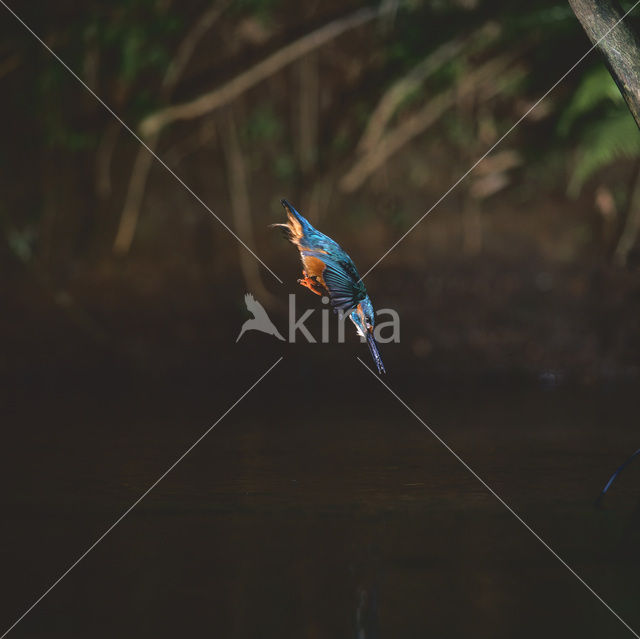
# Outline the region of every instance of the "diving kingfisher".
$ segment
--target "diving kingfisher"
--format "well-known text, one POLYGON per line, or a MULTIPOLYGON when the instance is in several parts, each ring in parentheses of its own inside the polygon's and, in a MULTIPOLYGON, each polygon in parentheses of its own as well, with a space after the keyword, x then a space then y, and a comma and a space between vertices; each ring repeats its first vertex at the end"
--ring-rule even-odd
POLYGON ((287 214, 288 222, 281 224, 273 224, 272 227, 280 227, 284 229, 288 238, 299 250, 303 268, 303 278, 297 282, 318 295, 327 294, 331 305, 335 312, 341 311, 348 314, 354 324, 359 335, 366 338, 370 350, 379 374, 386 372, 381 359, 373 333, 374 325, 374 311, 370 298, 353 262, 349 256, 336 242, 313 227, 285 198, 280 201, 287 214))

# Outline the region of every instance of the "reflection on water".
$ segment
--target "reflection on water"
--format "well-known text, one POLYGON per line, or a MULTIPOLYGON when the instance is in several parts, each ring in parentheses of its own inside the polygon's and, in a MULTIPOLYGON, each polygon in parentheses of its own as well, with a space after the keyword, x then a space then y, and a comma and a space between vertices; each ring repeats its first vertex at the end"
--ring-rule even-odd
MULTIPOLYGON (((15 637, 181 636, 334 638, 427 637, 627 637, 630 633, 396 402, 359 373, 357 361, 330 396, 318 401, 318 385, 289 364, 259 387, 83 562, 12 632, 15 637)), ((540 533, 633 627, 640 628, 638 565, 640 558, 640 468, 630 468, 615 485, 601 510, 593 508, 594 498, 621 457, 640 443, 635 423, 635 393, 490 389, 420 388, 389 379, 424 419, 540 533)), ((134 390, 115 396, 105 390, 12 399, 2 472, 4 494, 1 557, 7 589, 0 605, 2 625, 7 627, 229 404, 234 391, 217 394, 207 387, 134 390)), ((232 380, 241 389, 246 380, 232 380)))

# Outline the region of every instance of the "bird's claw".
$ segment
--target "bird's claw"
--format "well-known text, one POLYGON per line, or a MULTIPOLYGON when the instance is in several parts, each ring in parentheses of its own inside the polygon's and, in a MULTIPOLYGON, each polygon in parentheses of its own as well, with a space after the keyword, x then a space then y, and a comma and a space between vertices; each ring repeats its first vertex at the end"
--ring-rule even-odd
POLYGON ((310 277, 305 273, 303 278, 297 280, 298 284, 307 288, 317 295, 321 295, 322 291, 316 277, 310 277))

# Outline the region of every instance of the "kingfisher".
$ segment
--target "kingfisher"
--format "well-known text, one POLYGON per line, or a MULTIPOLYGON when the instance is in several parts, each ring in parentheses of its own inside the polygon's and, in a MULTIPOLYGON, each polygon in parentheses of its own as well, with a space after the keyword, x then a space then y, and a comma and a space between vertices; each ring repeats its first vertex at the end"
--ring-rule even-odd
POLYGON ((271 226, 283 228, 289 240, 298 248, 303 268, 303 278, 297 282, 318 295, 326 294, 334 311, 348 313, 359 335, 367 340, 368 345, 379 374, 386 373, 373 332, 375 323, 373 306, 353 261, 345 251, 333 240, 313 227, 285 198, 280 201, 287 214, 287 222, 271 226))

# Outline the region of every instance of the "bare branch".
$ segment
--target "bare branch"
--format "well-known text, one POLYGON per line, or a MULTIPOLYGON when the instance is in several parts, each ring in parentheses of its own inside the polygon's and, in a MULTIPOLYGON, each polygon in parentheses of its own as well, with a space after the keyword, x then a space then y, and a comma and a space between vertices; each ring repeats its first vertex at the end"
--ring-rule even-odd
POLYGON ((358 151, 362 153, 370 152, 376 145, 382 137, 389 122, 399 106, 406 97, 419 88, 428 77, 459 54, 472 42, 482 35, 497 35, 499 28, 493 23, 488 23, 467 37, 463 38, 457 38, 440 46, 412 69, 409 73, 394 83, 383 95, 370 117, 365 130, 358 144, 358 151))
POLYGON ((352 192, 358 189, 372 173, 409 142, 433 124, 462 97, 476 90, 478 86, 504 73, 515 57, 513 54, 496 57, 466 75, 457 86, 452 87, 438 94, 417 112, 408 117, 395 128, 384 136, 372 151, 360 158, 340 182, 341 189, 346 192, 352 192))
MULTIPOLYGON (((125 201, 113 247, 114 252, 119 255, 127 254, 133 241, 146 186, 147 180, 154 157, 146 148, 141 147, 138 152, 133 167, 125 201)), ((158 137, 147 140, 148 147, 154 151, 157 145, 158 137)))
MULTIPOLYGON (((341 18, 337 19, 285 46, 219 87, 188 102, 167 107, 147 116, 140 124, 141 134, 145 137, 150 137, 159 132, 169 124, 181 120, 198 118, 228 103, 246 91, 291 63, 336 38, 347 31, 369 22, 381 14, 382 10, 367 7, 341 18)), ((384 10, 390 12, 393 8, 387 5, 384 10)))
MULTIPOLYGON (((251 245, 253 244, 253 229, 246 167, 238 138, 236 123, 232 110, 228 107, 223 114, 220 131, 226 163, 234 222, 236 232, 251 245)), ((272 307, 276 304, 275 299, 265 288, 261 278, 258 263, 247 251, 241 249, 239 253, 240 266, 247 288, 252 292, 266 305, 272 307)))
MULTIPOLYGON (((295 60, 309 53, 348 30, 370 21, 381 13, 377 10, 366 8, 332 22, 284 47, 219 88, 188 103, 167 107, 145 118, 139 127, 150 149, 155 151, 161 130, 170 123, 177 120, 195 118, 204 115, 236 98, 243 92, 295 60)), ((114 246, 114 251, 125 255, 130 247, 138 220, 151 162, 141 157, 150 153, 141 147, 135 162, 114 246)), ((197 43, 196 37, 201 37, 206 31, 221 14, 221 10, 216 12, 211 9, 206 12, 186 37, 177 54, 179 61, 169 66, 167 74, 172 76, 164 84, 167 91, 172 90, 179 78, 173 69, 184 69, 187 62, 186 54, 192 55, 197 43)))
POLYGON ((182 41, 174 57, 168 67, 163 82, 163 89, 166 96, 170 96, 179 81, 195 50, 203 37, 212 27, 221 15, 224 10, 231 4, 231 0, 224 0, 224 1, 213 3, 200 17, 194 24, 182 41))
MULTIPOLYGON (((121 255, 128 253, 134 237, 148 179, 152 164, 152 159, 158 144, 159 134, 153 134, 147 140, 147 148, 140 146, 135 160, 113 248, 114 252, 121 255)), ((224 1, 214 5, 205 11, 187 34, 179 47, 175 57, 169 65, 163 81, 163 92, 166 99, 170 97, 199 41, 213 25, 230 3, 229 0, 224 1)))

